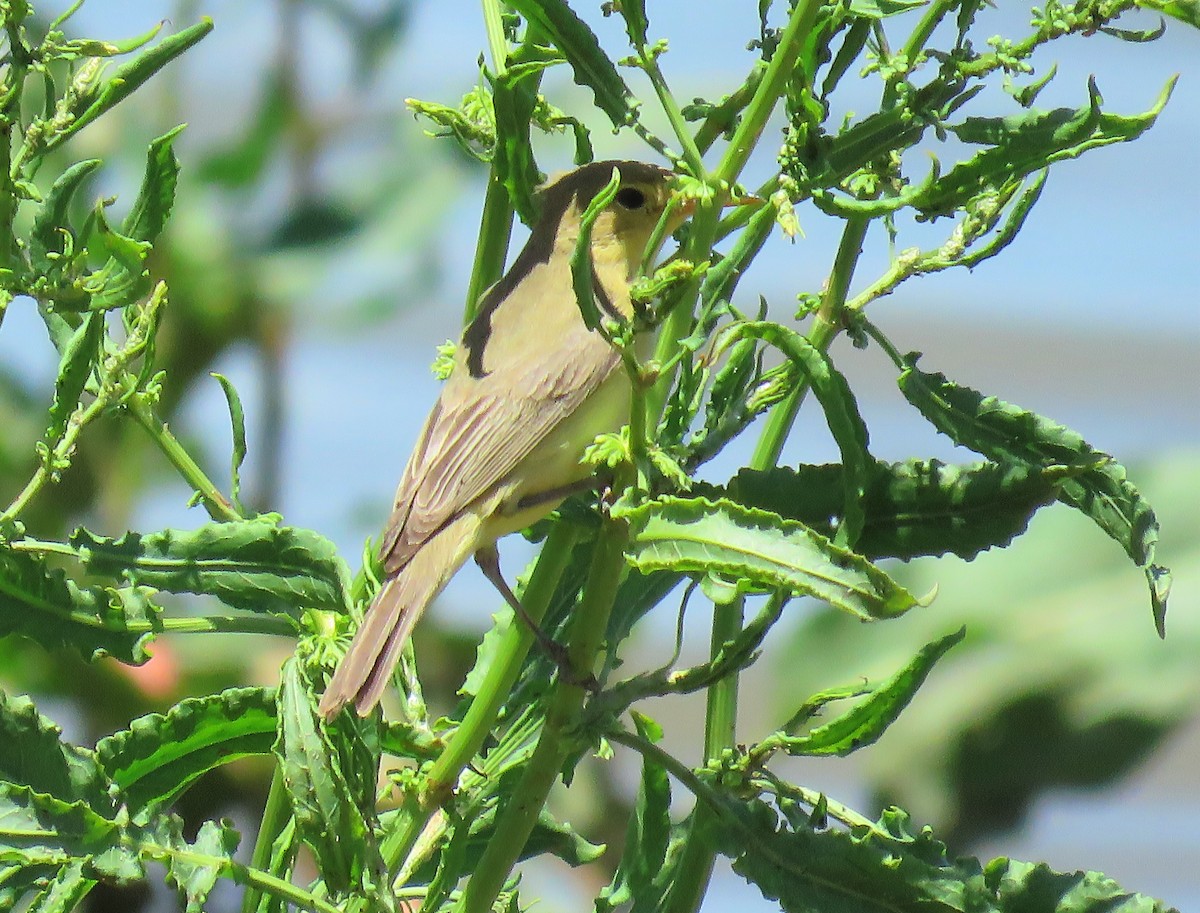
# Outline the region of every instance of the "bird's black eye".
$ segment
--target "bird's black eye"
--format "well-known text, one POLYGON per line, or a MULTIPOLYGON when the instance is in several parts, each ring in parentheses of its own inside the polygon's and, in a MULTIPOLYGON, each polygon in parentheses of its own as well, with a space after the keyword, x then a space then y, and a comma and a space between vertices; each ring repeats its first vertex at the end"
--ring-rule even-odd
POLYGON ((617 191, 614 199, 620 205, 629 210, 633 210, 641 208, 646 203, 646 196, 642 191, 635 187, 624 187, 617 191))

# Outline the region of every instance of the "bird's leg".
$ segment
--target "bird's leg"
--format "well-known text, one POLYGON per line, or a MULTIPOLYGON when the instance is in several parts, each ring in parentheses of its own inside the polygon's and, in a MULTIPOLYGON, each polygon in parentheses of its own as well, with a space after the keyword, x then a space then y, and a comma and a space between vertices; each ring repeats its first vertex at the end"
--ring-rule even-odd
POLYGON ((558 668, 560 676, 563 680, 593 692, 599 690, 598 682, 591 673, 581 677, 573 668, 565 646, 549 636, 529 614, 503 578, 500 567, 498 551, 494 544, 479 549, 475 554, 475 560, 487 579, 493 584, 517 616, 530 630, 542 649, 558 668))

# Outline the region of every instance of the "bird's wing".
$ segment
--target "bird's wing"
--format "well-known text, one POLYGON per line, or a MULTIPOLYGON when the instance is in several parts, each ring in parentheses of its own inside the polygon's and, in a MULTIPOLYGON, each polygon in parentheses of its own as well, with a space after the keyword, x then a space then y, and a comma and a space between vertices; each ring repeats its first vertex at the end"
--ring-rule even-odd
MULTIPOLYGON (((586 330, 569 289, 545 288, 551 276, 534 271, 520 287, 491 310, 492 332, 487 336, 481 358, 474 353, 482 372, 469 369, 471 355, 460 350, 457 366, 429 417, 406 468, 380 552, 386 570, 393 574, 408 562, 419 547, 461 511, 503 481, 531 451, 577 410, 619 366, 619 356, 600 334, 586 330), (528 296, 543 293, 570 296, 551 310, 531 308, 528 296), (504 312, 524 305, 529 314, 504 312)), ((547 479, 544 488, 549 489, 570 480, 547 479)))

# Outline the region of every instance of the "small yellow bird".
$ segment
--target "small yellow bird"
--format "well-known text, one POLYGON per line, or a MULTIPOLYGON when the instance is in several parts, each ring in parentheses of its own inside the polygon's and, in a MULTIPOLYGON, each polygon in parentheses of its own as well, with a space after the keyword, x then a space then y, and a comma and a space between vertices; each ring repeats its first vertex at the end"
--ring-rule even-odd
MULTIPOLYGON (((328 720, 351 701, 360 715, 368 714, 381 697, 404 644, 424 610, 468 558, 475 554, 489 577, 502 586, 495 562, 494 541, 549 514, 591 471, 580 458, 597 434, 617 430, 628 421, 629 381, 616 350, 600 333, 587 329, 578 306, 569 261, 579 238, 584 210, 619 170, 620 184, 613 200, 593 224, 590 246, 596 307, 609 316, 627 318, 633 313, 629 287, 639 271, 644 250, 669 201, 673 173, 648 163, 607 161, 589 164, 555 179, 541 190, 542 214, 510 270, 482 296, 476 317, 464 331, 452 372, 430 414, 404 472, 379 552, 386 578, 320 702, 320 713, 328 720)), ((671 231, 683 221, 687 209, 673 211, 671 231)))

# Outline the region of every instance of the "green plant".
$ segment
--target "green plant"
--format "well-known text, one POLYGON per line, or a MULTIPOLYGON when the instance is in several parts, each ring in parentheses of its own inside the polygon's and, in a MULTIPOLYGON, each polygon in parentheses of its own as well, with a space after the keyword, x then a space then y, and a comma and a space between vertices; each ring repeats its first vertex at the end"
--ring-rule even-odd
MULTIPOLYGON (((155 32, 125 46, 65 38, 62 18, 31 40, 26 3, 0 3, 8 45, 0 117, 6 126, 0 192, 0 283, 6 298, 33 298, 61 358, 36 469, 0 517, 0 630, 130 663, 143 662, 148 637, 175 632, 272 632, 299 637, 277 689, 241 688, 190 698, 85 748, 68 743, 26 697, 0 701, 0 908, 71 909, 97 882, 145 879, 145 862, 161 861, 194 910, 222 877, 245 886, 244 910, 349 910, 519 907, 518 861, 544 853, 581 865, 604 852, 549 812, 546 797, 591 752, 636 751, 643 773, 622 856, 596 908, 696 910, 718 854, 785 909, 1162 909, 1095 873, 1058 874, 1042 864, 958 858, 895 807, 874 820, 771 772, 773 756, 844 755, 876 741, 964 632, 945 632, 883 682, 837 685, 805 698, 780 728, 743 745, 736 737, 738 674, 758 656, 793 595, 810 595, 863 620, 890 620, 922 603, 873 561, 952 553, 966 558, 1012 541, 1045 503, 1074 506, 1123 547, 1147 578, 1154 621, 1162 630, 1169 576, 1154 560, 1157 520, 1121 466, 1061 425, 921 369, 865 317, 866 306, 911 278, 997 256, 1034 208, 1050 165, 1100 146, 1135 139, 1153 124, 1172 86, 1142 115, 1107 113, 1093 81, 1077 110, 1038 111, 1031 55, 1060 36, 1101 31, 1135 42, 1160 32, 1121 30, 1118 17, 1141 5, 1200 26, 1194 2, 1092 0, 1034 10, 1026 37, 979 41, 976 1, 761 4, 760 61, 727 98, 679 105, 658 63, 667 45, 650 39, 645 4, 631 0, 607 4, 626 24, 634 66, 646 75, 672 136, 653 136, 617 66, 564 0, 483 1, 493 66, 460 107, 411 103, 491 166, 469 301, 501 273, 514 213, 532 219, 538 179, 531 129, 572 133, 580 161, 591 157, 586 126, 538 94, 541 72, 565 61, 615 127, 630 129, 676 166, 696 211, 675 256, 642 284, 648 321, 660 325, 654 363, 625 362, 637 381, 628 433, 599 439, 591 457, 614 477, 608 495, 575 499, 534 532, 545 542, 520 591, 525 605, 604 686, 596 695, 556 677, 526 630, 505 615, 483 642, 460 706, 444 720, 431 717, 411 651, 397 676, 404 718, 318 720, 314 695, 339 652, 350 618, 375 586, 371 560, 356 578, 325 538, 242 507, 238 472, 246 448, 240 400, 224 381, 236 442, 227 497, 160 420, 154 338, 168 298, 147 260, 174 201, 174 129, 151 144, 141 191, 118 229, 107 221, 108 200, 80 212, 78 198, 94 159, 38 175, 51 154, 207 32, 205 21, 145 48, 155 32), (84 432, 109 415, 142 427, 213 519, 197 529, 101 536, 80 528, 64 541, 32 536, 22 523, 31 502, 67 469, 84 432), (938 430, 986 458, 966 466, 875 460, 850 387, 826 353, 838 333, 890 354, 905 398, 938 430), (845 222, 841 243, 823 291, 801 295, 797 322, 748 317, 738 287, 771 231, 793 233, 807 203, 845 222), (238 757, 275 754, 277 769, 250 864, 232 861, 237 837, 225 822, 206 821, 190 841, 170 806, 206 772, 238 757), (686 581, 684 604, 699 590, 714 606, 709 662, 616 676, 632 626, 686 581), (691 767, 658 746, 661 730, 638 702, 705 690, 704 764, 691 767), (857 264, 872 225, 899 242, 912 218, 952 223, 941 246, 900 250, 886 271, 851 294, 857 264), (779 467, 780 451, 810 390, 843 457, 840 465, 779 467), (777 172, 722 216, 770 114, 782 106, 787 123, 777 172), (841 124, 829 123, 830 100, 857 67, 880 82, 879 110, 841 124), (724 486, 694 482, 694 472, 765 415, 750 462, 724 486), (159 605, 159 592, 202 595, 236 610, 228 615, 170 615, 159 605), (910 176, 913 158, 952 136, 967 150, 955 165, 910 176), (1004 116, 973 114, 981 85, 1002 81, 1017 110, 1004 116), (685 821, 670 817, 671 779, 697 799, 685 821), (293 883, 301 846, 310 848, 319 876, 305 887, 293 883), (405 761, 376 795, 383 756, 405 761), (105 79, 104 57, 136 55, 105 79)), ((644 327, 605 326, 617 345, 644 327)))

